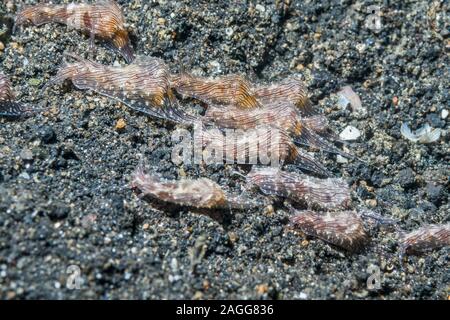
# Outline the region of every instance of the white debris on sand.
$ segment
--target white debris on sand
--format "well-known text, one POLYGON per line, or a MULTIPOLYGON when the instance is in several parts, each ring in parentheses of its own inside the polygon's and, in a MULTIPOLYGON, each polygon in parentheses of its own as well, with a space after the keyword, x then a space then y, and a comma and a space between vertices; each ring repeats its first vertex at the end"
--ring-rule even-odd
POLYGON ((344 163, 348 163, 348 159, 340 155, 337 155, 336 158, 336 162, 339 163, 343 164, 344 163))
POLYGON ((424 125, 424 126, 420 128, 414 133, 411 130, 406 123, 403 123, 400 130, 403 137, 413 142, 417 142, 426 144, 427 143, 431 143, 436 141, 440 138, 441 134, 441 130, 439 129, 432 129, 428 123, 424 125))
POLYGON ((341 88, 341 90, 337 93, 338 97, 338 105, 343 109, 348 108, 346 107, 350 105, 352 112, 363 112, 367 111, 363 108, 361 100, 358 95, 353 90, 350 86, 345 86, 341 88))
POLYGON ((357 140, 361 135, 361 131, 356 128, 352 126, 347 126, 339 135, 340 138, 345 141, 357 140))

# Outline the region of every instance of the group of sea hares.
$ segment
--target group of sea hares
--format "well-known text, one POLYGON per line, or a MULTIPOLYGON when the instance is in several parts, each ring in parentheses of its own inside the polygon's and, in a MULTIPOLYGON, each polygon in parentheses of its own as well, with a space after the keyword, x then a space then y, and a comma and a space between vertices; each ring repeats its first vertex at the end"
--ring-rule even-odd
MULTIPOLYGON (((266 196, 285 198, 284 204, 291 213, 291 227, 307 235, 318 238, 349 251, 358 251, 370 242, 362 217, 380 217, 372 213, 351 211, 350 191, 346 182, 341 179, 332 178, 326 168, 297 145, 304 145, 348 157, 352 157, 329 142, 338 139, 328 128, 326 118, 315 111, 301 82, 293 76, 279 83, 268 85, 254 84, 237 75, 229 75, 213 79, 196 77, 187 73, 171 74, 165 63, 157 58, 142 56, 135 57, 121 9, 114 1, 99 1, 92 4, 40 4, 22 9, 16 16, 15 27, 26 24, 41 25, 47 23, 56 22, 81 31, 90 36, 92 51, 95 38, 102 41, 123 56, 128 65, 123 67, 107 66, 69 54, 65 56, 74 62, 64 64, 47 86, 61 83, 69 78, 76 88, 83 90, 88 89, 122 102, 129 107, 151 116, 186 125, 191 125, 201 122, 204 128, 215 128, 220 130, 204 130, 198 140, 202 148, 214 147, 226 149, 224 160, 236 163, 238 154, 243 152, 246 158, 255 157, 263 147, 270 153, 277 154, 281 165, 287 162, 293 163, 309 175, 286 172, 278 168, 260 166, 251 170, 246 177, 247 183, 258 188, 266 196), (224 129, 260 130, 257 138, 253 141, 239 136, 232 142, 225 140, 224 129), (204 115, 191 115, 182 110, 180 102, 187 97, 202 103, 206 110, 204 115)), ((159 203, 216 211, 229 209, 242 210, 262 205, 260 201, 244 196, 233 195, 226 192, 216 183, 207 178, 168 181, 139 167, 134 175, 132 184, 136 191, 159 203)), ((450 245, 450 223, 442 225, 427 225, 409 233, 400 233, 400 251, 407 254, 418 253, 450 245)), ((0 79, 0 116, 19 118, 37 111, 15 101, 10 82, 3 75, 0 79)))

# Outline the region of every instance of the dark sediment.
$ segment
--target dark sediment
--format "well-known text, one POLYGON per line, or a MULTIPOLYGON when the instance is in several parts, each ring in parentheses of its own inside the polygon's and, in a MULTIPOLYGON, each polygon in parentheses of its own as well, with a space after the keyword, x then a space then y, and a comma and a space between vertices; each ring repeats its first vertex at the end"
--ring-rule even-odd
MULTIPOLYGON (((175 166, 171 160, 173 126, 136 113, 114 101, 92 93, 75 90, 71 85, 51 88, 41 94, 40 88, 55 74, 66 50, 87 58, 89 39, 78 32, 56 24, 22 28, 12 37, 9 30, 16 8, 1 2, 0 7, 0 28, 7 29, 0 37, 5 47, 0 54, 1 71, 10 77, 21 102, 38 107, 49 107, 50 111, 19 121, 0 120, 0 298, 210 298, 389 298, 446 299, 449 291, 449 249, 445 248, 423 256, 409 258, 402 270, 398 258, 397 234, 387 229, 371 227, 372 243, 359 254, 348 254, 321 241, 292 233, 285 228, 289 214, 275 206, 275 212, 265 208, 235 213, 229 224, 221 224, 207 216, 181 210, 177 213, 167 214, 152 209, 151 205, 138 199, 129 187, 130 176, 143 155, 154 170, 169 178, 205 176, 238 193, 243 180, 231 172, 237 168, 228 166, 175 166), (67 269, 70 265, 79 265, 84 281, 79 290, 66 289, 67 269), (369 265, 380 266, 382 278, 381 290, 369 291, 366 284, 369 265), (116 122, 123 118, 127 125, 121 130, 116 129, 116 122)), ((366 27, 367 9, 372 2, 363 0, 354 4, 350 1, 292 1, 289 10, 268 1, 255 5, 223 2, 213 3, 120 1, 131 29, 137 53, 159 57, 165 60, 173 72, 186 69, 204 77, 238 72, 257 82, 276 81, 293 74, 302 75, 316 106, 325 112, 338 133, 349 124, 361 130, 362 136, 346 148, 366 162, 338 163, 333 155, 315 155, 335 174, 348 180, 352 187, 355 207, 375 205, 380 214, 399 220, 399 227, 408 231, 427 223, 449 222, 449 142, 445 131, 438 142, 428 145, 410 143, 400 135, 400 125, 407 121, 413 130, 428 122, 434 128, 448 129, 448 118, 442 119, 442 112, 449 109, 449 35, 442 18, 450 8, 441 1, 393 2, 383 6, 381 31, 377 33, 366 27), (343 85, 350 85, 360 96, 367 113, 360 115, 338 108, 335 95, 343 85)), ((98 43, 95 59, 105 64, 125 63, 98 43)), ((186 108, 197 108, 191 101, 186 108)))

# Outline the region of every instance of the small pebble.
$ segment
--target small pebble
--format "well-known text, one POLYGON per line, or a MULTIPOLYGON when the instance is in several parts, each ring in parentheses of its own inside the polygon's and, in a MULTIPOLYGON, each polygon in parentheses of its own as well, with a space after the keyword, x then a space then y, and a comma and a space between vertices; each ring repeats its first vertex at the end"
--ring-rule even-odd
POLYGON ((26 172, 24 172, 20 174, 19 177, 20 178, 27 180, 30 180, 31 179, 30 175, 26 172))
POLYGON ((348 163, 348 159, 340 155, 337 155, 336 158, 337 163, 342 163, 340 164, 347 163, 348 163))
POLYGON ((297 64, 295 68, 296 70, 297 71, 301 71, 305 69, 303 68, 305 68, 303 64, 298 64, 298 66, 297 64))
POLYGON ((209 68, 213 71, 211 72, 217 73, 221 73, 221 71, 222 71, 220 62, 216 60, 212 60, 214 61, 209 62, 209 68))
POLYGON ((124 119, 122 119, 122 118, 118 120, 115 127, 118 130, 122 130, 126 127, 126 123, 124 119))
POLYGON ((178 169, 178 174, 180 178, 185 178, 187 175, 184 169, 184 167, 183 169, 182 167, 178 169))
POLYGON ((339 135, 340 138, 345 141, 357 140, 361 135, 360 131, 356 128, 352 126, 347 126, 339 135))
POLYGON ((399 100, 397 96, 394 96, 392 100, 393 105, 396 106, 398 105, 399 100))
POLYGON ((194 300, 201 300, 203 297, 203 293, 200 291, 198 291, 194 294, 193 299, 194 300))
POLYGON ((260 284, 262 285, 258 285, 256 289, 259 295, 261 295, 268 292, 268 285, 266 284, 260 284))
POLYGON ((366 205, 371 208, 375 208, 377 205, 377 200, 375 199, 369 199, 365 201, 366 205))
POLYGON ((275 213, 275 210, 273 206, 271 205, 267 205, 269 206, 266 206, 264 210, 264 214, 269 215, 271 215, 275 213))
POLYGON ((176 273, 178 270, 178 262, 176 258, 172 258, 170 263, 170 267, 172 271, 172 272, 176 273))
POLYGON ((354 112, 358 112, 362 110, 362 103, 359 97, 353 90, 350 86, 344 86, 338 93, 339 100, 338 101, 338 105, 343 109, 345 109, 349 104, 351 109, 354 112))
POLYGON ((263 5, 259 4, 257 4, 255 8, 257 10, 261 12, 265 12, 265 7, 263 5))
POLYGON ((443 109, 441 112, 441 117, 442 119, 446 119, 448 117, 449 111, 447 109, 443 109))
POLYGON ((308 298, 308 295, 306 293, 302 292, 301 292, 299 296, 299 300, 300 299, 304 300, 308 298))
POLYGON ((233 244, 238 240, 238 238, 237 234, 233 232, 229 232, 228 234, 230 242, 233 244))
POLYGON ((33 154, 31 150, 27 149, 23 149, 20 154, 21 159, 24 160, 29 160, 27 161, 33 160, 33 154))

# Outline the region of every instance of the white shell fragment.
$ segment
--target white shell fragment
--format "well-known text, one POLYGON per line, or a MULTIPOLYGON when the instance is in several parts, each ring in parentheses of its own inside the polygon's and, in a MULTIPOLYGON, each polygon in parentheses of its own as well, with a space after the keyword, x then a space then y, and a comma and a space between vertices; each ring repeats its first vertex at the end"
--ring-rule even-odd
POLYGON ((347 126, 339 135, 340 138, 345 141, 357 140, 361 135, 361 132, 356 128, 352 126, 347 126))
POLYGON ((343 109, 344 109, 349 105, 351 106, 350 107, 353 112, 357 112, 362 111, 362 103, 359 97, 353 90, 350 86, 345 86, 341 88, 341 89, 338 93, 338 105, 343 109))
POLYGON ((340 155, 337 155, 336 158, 336 162, 339 163, 343 164, 344 163, 348 163, 348 159, 340 155))
POLYGON ((435 129, 431 128, 429 124, 425 124, 422 128, 418 129, 415 133, 412 132, 406 123, 403 123, 400 130, 402 135, 407 139, 414 142, 425 143, 423 144, 435 142, 436 141, 440 138, 441 134, 441 130, 439 129, 435 129))

